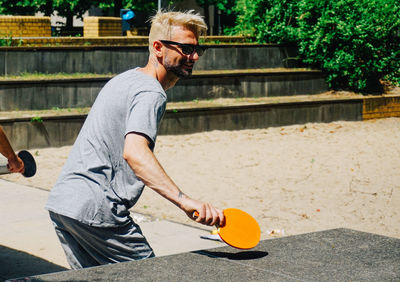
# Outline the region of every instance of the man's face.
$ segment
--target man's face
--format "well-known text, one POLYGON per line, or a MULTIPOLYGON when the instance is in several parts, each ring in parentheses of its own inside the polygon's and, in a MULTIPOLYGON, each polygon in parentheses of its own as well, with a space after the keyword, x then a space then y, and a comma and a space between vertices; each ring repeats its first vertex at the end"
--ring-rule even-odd
MULTIPOLYGON (((164 66, 168 72, 174 73, 177 77, 182 78, 188 77, 192 74, 192 70, 195 62, 199 59, 199 55, 195 52, 189 55, 185 55, 182 50, 178 45, 168 44, 163 44, 165 48, 164 59, 164 66)), ((194 33, 191 31, 182 27, 173 27, 172 31, 172 35, 170 41, 172 41, 187 44, 191 44, 195 45, 199 43, 194 33)))

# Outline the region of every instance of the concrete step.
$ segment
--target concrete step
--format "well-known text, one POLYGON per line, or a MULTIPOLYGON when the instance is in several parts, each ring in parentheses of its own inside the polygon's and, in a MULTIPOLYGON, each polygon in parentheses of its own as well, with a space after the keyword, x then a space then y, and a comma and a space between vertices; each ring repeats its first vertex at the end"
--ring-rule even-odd
MULTIPOLYGON (((4 47, 0 48, 0 75, 17 75, 25 72, 56 73, 62 72, 67 73, 96 73, 100 74, 115 73, 119 73, 131 68, 138 66, 143 66, 147 63, 148 57, 148 48, 146 43, 141 45, 123 46, 75 46, 47 47, 43 46, 27 47, 4 47)), ((206 44, 208 49, 195 66, 197 70, 207 70, 240 69, 296 67, 300 67, 297 55, 297 48, 290 46, 271 44, 206 44)))
MULTIPOLYGON (((400 93, 396 95, 366 97, 359 95, 351 95, 343 96, 330 93, 326 93, 318 95, 308 95, 285 97, 245 98, 237 99, 222 99, 174 103, 169 103, 160 130, 160 134, 186 134, 205 131, 218 130, 235 130, 265 128, 275 126, 281 126, 314 122, 329 122, 341 120, 356 121, 373 118, 400 117, 400 93)), ((4 129, 15 150, 36 148, 53 147, 72 145, 77 136, 90 108, 82 109, 64 109, 41 111, 22 111, 0 112, 0 124, 4 129)))
MULTIPOLYGON (((324 79, 324 75, 321 71, 302 68, 263 68, 258 69, 216 70, 202 70, 194 71, 193 76, 179 81, 176 86, 167 91, 170 102, 174 102, 223 98, 264 97, 318 94, 327 90, 327 86, 324 79)), ((0 80, 0 111, 27 110, 40 110, 56 108, 69 108, 90 107, 93 103, 99 92, 104 85, 114 75, 93 75, 83 74, 79 78, 74 77, 56 78, 50 76, 39 79, 25 79, 18 77, 0 80)))

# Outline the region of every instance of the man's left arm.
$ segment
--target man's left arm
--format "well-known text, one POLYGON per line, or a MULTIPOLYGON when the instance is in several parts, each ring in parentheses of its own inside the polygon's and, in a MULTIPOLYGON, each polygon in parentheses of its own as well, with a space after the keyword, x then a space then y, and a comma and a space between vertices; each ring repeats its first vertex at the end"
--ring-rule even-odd
POLYGON ((22 160, 16 155, 5 133, 2 128, 1 126, 0 129, 0 153, 7 158, 9 171, 12 172, 23 173, 24 171, 24 164, 22 160))

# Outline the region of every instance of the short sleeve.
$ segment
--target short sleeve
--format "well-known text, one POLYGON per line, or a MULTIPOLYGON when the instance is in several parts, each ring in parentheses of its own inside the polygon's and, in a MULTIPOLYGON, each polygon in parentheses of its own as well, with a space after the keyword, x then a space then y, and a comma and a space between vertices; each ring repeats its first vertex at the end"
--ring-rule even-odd
POLYGON ((156 140, 158 129, 165 111, 166 105, 166 100, 165 96, 161 93, 157 92, 149 92, 145 91, 137 94, 128 106, 128 113, 126 119, 126 125, 125 136, 129 133, 134 132, 143 134, 147 136, 154 144, 156 140))

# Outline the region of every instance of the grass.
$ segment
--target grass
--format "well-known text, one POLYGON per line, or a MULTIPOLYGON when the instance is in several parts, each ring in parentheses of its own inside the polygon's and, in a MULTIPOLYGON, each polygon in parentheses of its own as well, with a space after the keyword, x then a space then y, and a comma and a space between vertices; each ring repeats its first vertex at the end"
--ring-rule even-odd
POLYGON ((15 118, 30 118, 32 122, 43 122, 43 118, 51 116, 58 116, 82 114, 88 114, 90 110, 90 107, 72 108, 65 108, 53 107, 52 109, 44 110, 31 110, 33 111, 26 110, 4 111, 0 111, 0 119, 15 118))
MULTIPOLYGON (((112 73, 99 74, 93 73, 65 73, 61 72, 57 73, 44 73, 36 72, 32 73, 24 72, 17 75, 10 75, 0 76, 0 81, 9 81, 32 80, 44 80, 65 79, 84 78, 88 78, 111 77, 117 75, 112 73)), ((229 75, 241 73, 262 73, 267 72, 271 73, 292 71, 295 69, 281 68, 267 69, 250 69, 242 70, 244 69, 234 70, 195 70, 192 75, 205 75, 222 74, 229 75)), ((310 69, 304 68, 296 68, 295 71, 310 71, 310 69)))
POLYGON ((63 72, 57 73, 42 73, 38 72, 32 73, 27 73, 25 72, 18 75, 10 75, 0 76, 0 81, 19 80, 40 80, 61 79, 82 78, 94 78, 99 77, 112 76, 116 74, 108 73, 104 74, 86 73, 61 73, 63 72))

